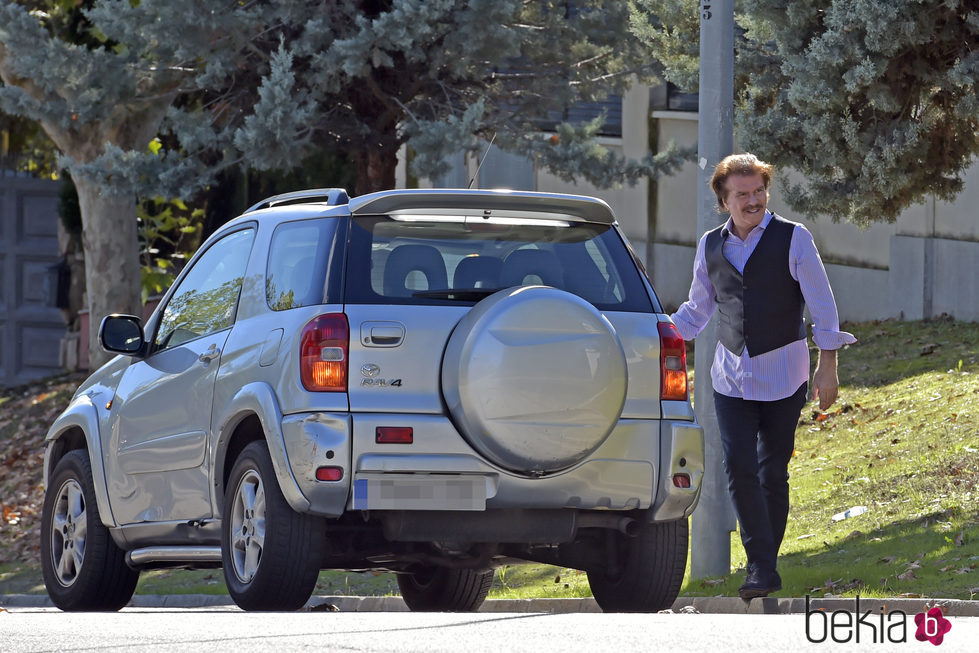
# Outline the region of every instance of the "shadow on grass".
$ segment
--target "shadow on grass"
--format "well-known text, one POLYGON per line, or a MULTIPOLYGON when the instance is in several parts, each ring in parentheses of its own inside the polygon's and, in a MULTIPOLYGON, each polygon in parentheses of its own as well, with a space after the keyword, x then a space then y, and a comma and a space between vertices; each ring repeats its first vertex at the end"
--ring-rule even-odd
MULTIPOLYGON (((824 541, 812 549, 779 555, 779 572, 783 580, 783 590, 772 595, 780 597, 801 597, 807 595, 818 598, 828 595, 850 597, 855 595, 881 597, 979 599, 979 513, 956 515, 943 511, 910 520, 897 521, 882 527, 861 531, 861 517, 853 518, 849 534, 833 541, 824 541)), ((722 579, 693 579, 688 581, 680 594, 687 596, 735 596, 745 576, 742 570, 722 579)))
POLYGON ((975 368, 979 362, 979 324, 940 318, 928 321, 900 322, 895 320, 843 325, 842 329, 852 332, 858 339, 857 344, 847 347, 840 355, 839 373, 841 385, 875 387, 889 384, 908 377, 931 372, 944 372, 959 365, 960 360, 965 369, 975 368))

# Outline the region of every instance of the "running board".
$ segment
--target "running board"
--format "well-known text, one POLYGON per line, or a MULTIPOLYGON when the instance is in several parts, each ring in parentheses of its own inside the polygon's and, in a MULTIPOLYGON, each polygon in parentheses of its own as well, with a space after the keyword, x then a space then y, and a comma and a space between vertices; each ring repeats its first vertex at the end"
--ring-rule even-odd
POLYGON ((135 549, 126 554, 126 561, 130 566, 139 567, 160 563, 220 564, 222 560, 220 547, 195 547, 173 546, 160 546, 135 549))

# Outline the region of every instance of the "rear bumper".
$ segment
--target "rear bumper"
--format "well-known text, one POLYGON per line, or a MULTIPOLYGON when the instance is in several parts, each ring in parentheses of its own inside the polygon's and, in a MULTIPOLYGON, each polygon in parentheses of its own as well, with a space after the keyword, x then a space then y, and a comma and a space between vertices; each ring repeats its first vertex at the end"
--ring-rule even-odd
POLYGON ((348 510, 464 511, 572 508, 590 510, 645 510, 657 522, 687 517, 696 506, 703 477, 704 444, 702 427, 691 421, 622 419, 607 440, 589 458, 565 470, 540 477, 524 476, 491 464, 477 454, 444 416, 400 414, 312 414, 290 416, 281 421, 288 462, 297 486, 309 503, 308 512, 335 517, 348 510), (411 426, 415 435, 412 444, 376 444, 374 436, 377 426, 411 426), (340 481, 322 482, 315 479, 316 468, 331 465, 344 468, 340 481), (674 486, 674 474, 686 474, 690 480, 690 488, 674 486))

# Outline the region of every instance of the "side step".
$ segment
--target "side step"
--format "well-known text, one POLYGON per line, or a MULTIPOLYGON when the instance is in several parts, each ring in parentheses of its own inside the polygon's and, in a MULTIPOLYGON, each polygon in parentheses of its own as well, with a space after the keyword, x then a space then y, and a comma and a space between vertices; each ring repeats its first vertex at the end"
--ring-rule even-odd
POLYGON ((209 547, 161 546, 135 549, 126 554, 126 561, 129 566, 136 568, 150 567, 159 564, 164 566, 174 564, 182 564, 208 566, 220 566, 222 562, 220 546, 209 547))

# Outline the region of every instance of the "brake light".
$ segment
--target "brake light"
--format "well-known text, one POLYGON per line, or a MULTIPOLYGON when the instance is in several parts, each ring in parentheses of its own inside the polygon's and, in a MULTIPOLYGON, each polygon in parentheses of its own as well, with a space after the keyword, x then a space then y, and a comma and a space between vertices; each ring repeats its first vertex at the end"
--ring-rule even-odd
POLYGON ((683 339, 674 325, 668 322, 659 322, 658 327, 660 338, 661 400, 679 400, 686 401, 688 397, 685 344, 683 339))
POLYGON ((310 321, 303 329, 301 337, 300 369, 302 384, 307 390, 325 392, 345 392, 347 388, 349 333, 349 326, 345 315, 341 313, 320 315, 310 321))

